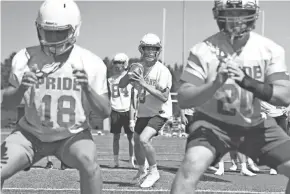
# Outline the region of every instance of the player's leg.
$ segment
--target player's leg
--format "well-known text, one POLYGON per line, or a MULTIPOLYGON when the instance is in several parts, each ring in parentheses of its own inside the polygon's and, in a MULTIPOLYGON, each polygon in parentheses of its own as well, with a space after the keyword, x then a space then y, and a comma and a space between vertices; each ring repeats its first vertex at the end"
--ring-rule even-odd
POLYGON ((248 171, 247 164, 247 156, 246 156, 243 154, 239 152, 237 153, 237 157, 239 161, 241 166, 241 170, 240 173, 245 176, 255 176, 258 175, 254 173, 249 170, 248 171))
POLYGON ((45 169, 52 169, 53 167, 53 165, 52 160, 50 156, 47 156, 46 159, 47 159, 47 163, 45 169))
POLYGON ((134 151, 138 166, 138 171, 133 180, 135 180, 139 183, 141 180, 147 176, 147 169, 146 169, 144 164, 146 159, 145 152, 141 144, 140 139, 140 135, 148 123, 150 118, 137 118, 136 124, 135 127, 135 131, 133 136, 134 140, 134 151))
MULTIPOLYGON (((260 165, 266 165, 272 168, 277 170, 279 174, 282 174, 289 178, 290 178, 290 154, 289 150, 290 146, 290 138, 281 127, 277 125, 273 118, 267 117, 267 120, 261 126, 248 132, 244 142, 240 147, 241 152, 242 152, 249 156, 260 165)), ((290 183, 288 182, 286 194, 290 194, 290 183)))
POLYGON ((224 167, 224 162, 223 157, 218 163, 218 168, 214 174, 219 176, 224 175, 225 168, 224 167))
POLYGON ((100 167, 97 162, 97 153, 96 146, 90 131, 86 130, 79 133, 72 137, 62 141, 56 154, 56 158, 57 157, 67 165, 73 168, 75 168, 79 171, 80 181, 80 186, 81 194, 98 194, 102 192, 102 186, 103 184, 101 175, 101 171, 100 167))
POLYGON ((229 169, 232 171, 236 171, 238 169, 237 164, 237 151, 230 151, 229 153, 231 160, 232 165, 229 169))
POLYGON ((254 172, 259 172, 260 170, 254 162, 250 157, 247 157, 247 162, 250 169, 254 172))
MULTIPOLYGON (((224 155, 228 151, 226 147, 230 146, 224 144, 229 141, 230 138, 227 135, 220 132, 220 128, 206 121, 206 118, 201 117, 199 118, 197 117, 195 122, 190 126, 189 131, 189 135, 187 140, 186 151, 184 158, 178 171, 173 181, 171 188, 171 194, 190 193, 195 193, 196 186, 199 180, 202 175, 210 165, 215 165, 224 155)), ((196 112, 196 116, 198 115, 196 112)))
POLYGON ((120 137, 120 133, 113 133, 113 147, 114 163, 114 167, 119 167, 119 145, 120 137))
POLYGON ((1 190, 2 188, 5 180, 6 180, 18 172, 25 169, 30 167, 33 161, 34 157, 33 143, 31 142, 31 138, 28 138, 28 133, 23 132, 19 130, 16 130, 10 134, 4 141, 1 146, 1 190))
POLYGON ((111 113, 111 127, 110 131, 113 135, 113 149, 114 163, 114 167, 118 167, 119 165, 119 147, 120 135, 123 121, 122 123, 122 120, 121 113, 117 112, 113 110, 111 113))
MULTIPOLYGON (((287 123, 288 125, 287 116, 285 115, 281 115, 283 116, 279 116, 274 118, 279 126, 288 134, 287 129, 287 123)), ((271 167, 269 174, 272 175, 276 175, 278 174, 277 170, 276 170, 272 168, 271 167)))
POLYGON ((159 131, 165 123, 167 119, 163 118, 159 116, 153 116, 149 121, 147 125, 140 135, 140 141, 143 148, 145 152, 146 158, 148 162, 149 166, 149 171, 148 175, 140 186, 143 188, 147 188, 152 186, 156 183, 155 182, 159 180, 160 176, 159 171, 158 173, 156 158, 156 153, 151 141, 152 137, 156 136, 157 135, 159 131))
POLYGON ((134 134, 130 129, 130 115, 129 111, 124 113, 123 114, 121 118, 123 119, 121 119, 122 121, 122 125, 127 136, 128 141, 129 145, 129 160, 133 168, 135 168, 135 164, 134 147, 134 143, 133 134, 134 134))
POLYGON ((288 125, 287 127, 288 123, 287 116, 286 115, 282 115, 278 117, 276 117, 274 118, 279 126, 287 133, 287 129, 288 125))

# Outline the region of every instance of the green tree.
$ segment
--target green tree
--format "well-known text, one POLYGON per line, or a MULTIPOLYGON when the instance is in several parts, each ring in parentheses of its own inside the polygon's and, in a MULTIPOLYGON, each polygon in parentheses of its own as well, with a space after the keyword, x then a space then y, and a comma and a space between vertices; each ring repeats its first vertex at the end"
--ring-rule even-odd
POLYGON ((16 54, 16 52, 12 52, 14 53, 11 53, 9 57, 6 59, 5 59, 3 63, 1 61, 1 90, 5 88, 9 85, 9 77, 11 70, 12 65, 12 61, 14 57, 16 54))

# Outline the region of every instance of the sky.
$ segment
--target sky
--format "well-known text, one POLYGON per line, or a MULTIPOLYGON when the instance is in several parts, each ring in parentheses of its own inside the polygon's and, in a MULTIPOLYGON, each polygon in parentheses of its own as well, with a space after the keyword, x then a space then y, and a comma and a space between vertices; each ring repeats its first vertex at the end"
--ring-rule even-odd
MULTIPOLYGON (((90 50, 100 57, 103 58, 107 56, 111 59, 117 52, 124 52, 130 57, 139 57, 138 45, 143 35, 147 33, 156 33, 162 40, 163 18, 163 8, 166 8, 165 38, 164 57, 166 64, 182 63, 183 59, 188 56, 188 50, 195 44, 209 36, 217 32, 218 29, 212 15, 212 11, 213 1, 185 1, 185 38, 183 43, 183 20, 182 1, 77 1, 82 14, 82 23, 80 35, 77 41, 79 45, 90 50), (183 44, 185 53, 183 58, 183 44)), ((35 25, 34 24, 38 9, 41 5, 41 1, 1 1, 1 61, 8 57, 13 51, 17 51, 25 47, 38 44, 35 25)), ((288 61, 288 68, 290 71, 290 23, 289 25, 290 14, 289 9, 290 5, 290 1, 262 1, 260 4, 261 10, 265 10, 265 36, 271 39, 282 46, 286 51, 286 61, 288 61)), ((257 22, 256 32, 262 33, 262 16, 257 22)))

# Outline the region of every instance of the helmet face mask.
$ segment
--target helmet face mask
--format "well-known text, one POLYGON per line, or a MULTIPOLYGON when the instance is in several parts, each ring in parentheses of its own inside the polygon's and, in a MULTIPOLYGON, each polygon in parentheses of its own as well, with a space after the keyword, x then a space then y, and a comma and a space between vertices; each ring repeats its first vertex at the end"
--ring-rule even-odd
POLYGON ((129 61, 129 59, 127 55, 123 53, 119 53, 113 58, 112 62, 114 74, 119 74, 127 70, 129 61))
POLYGON ((125 71, 126 69, 124 64, 126 63, 124 62, 118 61, 114 61, 113 64, 113 70, 115 74, 119 74, 125 71))
POLYGON ((259 8, 256 0, 216 0, 215 5, 213 9, 213 14, 216 21, 220 30, 230 36, 231 40, 241 38, 243 37, 255 28, 255 23, 258 18, 259 12, 259 8))
POLYGON ((37 25, 37 30, 40 43, 42 46, 45 53, 49 55, 59 55, 66 52, 68 50, 73 46, 76 41, 76 39, 74 35, 76 31, 71 27, 73 26, 57 27, 58 28, 39 25, 37 25))
POLYGON ((81 22, 80 10, 76 4, 73 0, 46 0, 41 6, 35 23, 37 30, 39 41, 41 46, 43 50, 47 55, 51 55, 55 56, 60 55, 66 52, 72 48, 76 41, 77 37, 79 33, 81 22))
POLYGON ((142 59, 143 57, 146 61, 151 62, 157 60, 159 56, 161 49, 160 47, 148 46, 144 46, 139 49, 142 50, 142 59))

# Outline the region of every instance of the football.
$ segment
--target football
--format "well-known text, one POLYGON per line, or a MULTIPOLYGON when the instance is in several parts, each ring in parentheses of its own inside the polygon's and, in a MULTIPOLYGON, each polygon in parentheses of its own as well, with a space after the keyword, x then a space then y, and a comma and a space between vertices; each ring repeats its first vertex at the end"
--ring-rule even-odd
POLYGON ((129 70, 128 74, 129 76, 133 74, 133 72, 135 72, 139 74, 139 75, 143 75, 144 69, 143 65, 139 63, 132 63, 129 70))

